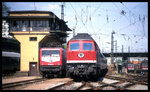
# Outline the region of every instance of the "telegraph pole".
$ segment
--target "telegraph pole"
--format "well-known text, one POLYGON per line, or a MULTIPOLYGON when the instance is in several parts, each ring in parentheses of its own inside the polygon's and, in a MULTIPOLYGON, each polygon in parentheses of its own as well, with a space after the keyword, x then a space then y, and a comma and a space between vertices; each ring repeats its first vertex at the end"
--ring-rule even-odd
POLYGON ((116 51, 115 51, 117 54, 117 39, 116 42, 116 51))
MULTIPOLYGON (((64 2, 62 2, 61 9, 61 18, 64 22, 64 2)), ((64 30, 64 26, 61 26, 61 29, 64 30)))
POLYGON ((100 46, 100 35, 99 37, 99 48, 100 46))
POLYGON ((123 60, 123 49, 124 49, 122 44, 122 62, 123 60))
POLYGON ((111 64, 115 63, 113 62, 114 58, 113 52, 114 46, 114 40, 113 42, 114 39, 113 34, 115 34, 114 30, 113 32, 112 30, 111 37, 111 64))
POLYGON ((128 47, 129 59, 128 59, 130 62, 130 46, 128 47))
MULTIPOLYGON (((114 49, 115 47, 115 53, 117 53, 117 40, 113 41, 115 42, 114 49)), ((114 57, 116 57, 115 54, 114 57)))
POLYGON ((34 3, 34 7, 36 11, 36 9, 35 2, 34 3))
POLYGON ((64 3, 62 3, 61 8, 61 19, 64 20, 64 3))
POLYGON ((73 38, 75 35, 75 28, 73 28, 73 38))
POLYGON ((123 54, 123 44, 122 46, 122 56, 123 54))

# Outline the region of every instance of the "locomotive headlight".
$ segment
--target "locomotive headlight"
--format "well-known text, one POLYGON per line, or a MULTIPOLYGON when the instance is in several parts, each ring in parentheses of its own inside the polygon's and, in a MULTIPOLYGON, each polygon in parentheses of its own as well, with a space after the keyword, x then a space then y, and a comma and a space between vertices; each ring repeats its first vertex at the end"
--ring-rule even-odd
POLYGON ((78 57, 83 58, 84 56, 84 54, 83 53, 79 53, 78 56, 78 57))

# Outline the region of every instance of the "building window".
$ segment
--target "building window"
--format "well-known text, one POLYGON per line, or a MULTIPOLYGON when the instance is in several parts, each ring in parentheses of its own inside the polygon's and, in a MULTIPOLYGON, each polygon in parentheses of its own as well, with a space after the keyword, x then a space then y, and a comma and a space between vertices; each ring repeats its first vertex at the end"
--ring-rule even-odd
POLYGON ((37 37, 29 37, 29 40, 32 41, 37 41, 37 37))
POLYGON ((12 20, 10 24, 10 30, 15 31, 28 31, 29 29, 28 30, 29 26, 29 21, 25 20, 12 20))
POLYGON ((32 20, 11 20, 10 23, 10 30, 13 31, 42 31, 40 30, 45 31, 49 31, 49 20, 34 20, 30 19, 32 20))
POLYGON ((33 29, 29 31, 38 31, 43 30, 47 31, 49 26, 49 21, 47 20, 31 20, 30 23, 31 25, 29 26, 33 29))

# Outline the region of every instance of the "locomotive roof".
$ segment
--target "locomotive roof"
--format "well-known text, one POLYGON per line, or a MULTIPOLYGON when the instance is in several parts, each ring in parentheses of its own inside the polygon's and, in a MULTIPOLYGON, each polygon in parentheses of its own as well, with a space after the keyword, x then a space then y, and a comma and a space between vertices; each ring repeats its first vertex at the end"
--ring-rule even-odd
POLYGON ((95 40, 87 33, 78 33, 77 35, 70 39, 71 40, 82 40, 80 39, 85 40, 95 40))

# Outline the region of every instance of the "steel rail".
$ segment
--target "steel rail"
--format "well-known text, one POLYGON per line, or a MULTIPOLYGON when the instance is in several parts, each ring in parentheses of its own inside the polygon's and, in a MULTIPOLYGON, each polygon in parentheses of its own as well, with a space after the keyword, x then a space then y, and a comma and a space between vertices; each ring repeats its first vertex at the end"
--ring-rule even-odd
POLYGON ((33 79, 29 80, 21 81, 10 83, 2 84, 2 89, 10 88, 24 85, 28 84, 32 84, 33 83, 47 80, 48 79, 39 78, 37 79, 33 79))

